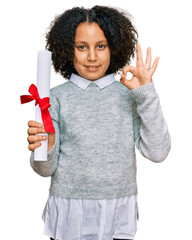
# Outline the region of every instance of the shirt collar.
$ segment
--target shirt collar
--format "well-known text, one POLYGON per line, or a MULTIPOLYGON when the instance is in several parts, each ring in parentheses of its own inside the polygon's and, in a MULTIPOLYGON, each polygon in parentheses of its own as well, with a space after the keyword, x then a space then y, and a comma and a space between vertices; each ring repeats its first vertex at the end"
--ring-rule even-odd
POLYGON ((74 74, 72 73, 70 78, 69 80, 81 88, 85 90, 89 85, 90 83, 94 83, 101 89, 102 89, 107 86, 114 82, 115 80, 114 74, 109 74, 104 77, 94 81, 89 80, 79 76, 80 75, 74 74))

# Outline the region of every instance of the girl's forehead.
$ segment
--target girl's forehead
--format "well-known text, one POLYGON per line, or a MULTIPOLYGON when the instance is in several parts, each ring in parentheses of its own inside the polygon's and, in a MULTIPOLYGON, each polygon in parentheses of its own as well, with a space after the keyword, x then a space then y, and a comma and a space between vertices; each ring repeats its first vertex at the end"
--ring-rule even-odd
POLYGON ((93 41, 93 40, 97 42, 100 41, 107 41, 106 37, 105 36, 103 31, 98 24, 94 22, 92 23, 85 22, 78 25, 76 29, 75 41, 85 41, 85 42, 89 41, 93 41))

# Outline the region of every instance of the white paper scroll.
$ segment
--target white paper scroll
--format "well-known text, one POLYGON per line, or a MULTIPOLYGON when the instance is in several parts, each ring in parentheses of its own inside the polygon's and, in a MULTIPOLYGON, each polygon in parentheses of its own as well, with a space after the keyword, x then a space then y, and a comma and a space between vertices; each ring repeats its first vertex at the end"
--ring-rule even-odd
MULTIPOLYGON (((51 52, 46 50, 41 50, 43 51, 38 51, 37 68, 37 81, 36 85, 38 89, 40 98, 49 97, 50 83, 51 62, 51 52)), ((47 148, 48 140, 41 141, 42 145, 34 150, 34 160, 37 161, 47 161, 47 148)), ((36 106, 35 115, 35 120, 40 123, 44 123, 42 122, 41 111, 39 105, 36 106)), ((45 133, 43 134, 38 134, 41 135, 46 135, 48 136, 49 135, 45 133)))

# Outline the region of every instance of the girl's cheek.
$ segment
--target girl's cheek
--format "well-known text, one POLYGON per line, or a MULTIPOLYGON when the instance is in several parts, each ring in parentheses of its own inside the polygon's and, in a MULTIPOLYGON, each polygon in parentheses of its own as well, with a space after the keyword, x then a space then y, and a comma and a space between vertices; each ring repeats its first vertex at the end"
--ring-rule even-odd
POLYGON ((82 63, 84 61, 84 57, 82 56, 75 56, 74 61, 74 63, 82 63))

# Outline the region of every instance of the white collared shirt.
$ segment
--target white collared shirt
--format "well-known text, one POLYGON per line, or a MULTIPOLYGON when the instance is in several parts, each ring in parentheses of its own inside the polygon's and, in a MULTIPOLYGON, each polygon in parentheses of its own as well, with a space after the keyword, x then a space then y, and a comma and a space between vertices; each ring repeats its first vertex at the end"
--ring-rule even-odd
POLYGON ((114 82, 115 80, 116 82, 114 75, 115 74, 111 74, 107 75, 104 77, 97 80, 92 81, 84 78, 78 75, 74 74, 72 74, 69 80, 70 81, 72 82, 81 88, 85 90, 88 86, 90 83, 94 83, 101 89, 102 89, 107 86, 114 82))

